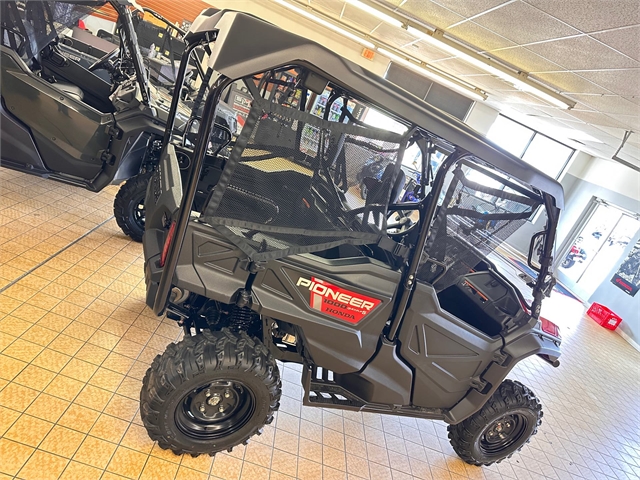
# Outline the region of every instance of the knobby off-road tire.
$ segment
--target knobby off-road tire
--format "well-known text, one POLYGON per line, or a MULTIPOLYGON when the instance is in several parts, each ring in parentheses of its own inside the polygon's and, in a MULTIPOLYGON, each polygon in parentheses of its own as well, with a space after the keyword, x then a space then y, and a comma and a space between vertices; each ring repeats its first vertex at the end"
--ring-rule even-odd
POLYGON ((152 171, 146 173, 137 175, 127 180, 118 191, 114 201, 114 215, 119 226, 126 235, 136 242, 141 242, 144 231, 144 202, 149 181, 152 175, 152 171))
POLYGON ((272 421, 274 412, 278 409, 281 392, 281 380, 275 360, 262 343, 243 332, 238 333, 223 329, 215 332, 207 331, 192 337, 187 337, 178 343, 169 345, 164 353, 156 357, 144 378, 140 398, 142 419, 149 435, 162 448, 171 450, 177 455, 185 453, 195 456, 205 453, 212 455, 220 451, 230 451, 234 446, 247 443, 250 437, 261 432, 262 427, 272 421))
POLYGON ((502 461, 521 449, 537 431, 543 415, 541 404, 533 392, 519 381, 505 380, 493 394, 481 410, 457 425, 449 425, 448 429, 450 442, 457 454, 466 462, 470 464, 480 466, 502 461))

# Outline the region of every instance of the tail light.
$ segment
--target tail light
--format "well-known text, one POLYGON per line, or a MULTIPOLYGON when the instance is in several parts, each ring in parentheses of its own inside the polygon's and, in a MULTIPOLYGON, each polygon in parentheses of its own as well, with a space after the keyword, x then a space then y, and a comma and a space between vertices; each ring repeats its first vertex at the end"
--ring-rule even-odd
POLYGON ((175 233, 176 227, 176 223, 177 222, 173 221, 169 229, 163 248, 160 261, 160 267, 164 267, 171 243, 172 243, 175 233))
POLYGON ((555 324, 547 319, 540 317, 542 331, 556 338, 561 339, 560 330, 559 326, 555 324))

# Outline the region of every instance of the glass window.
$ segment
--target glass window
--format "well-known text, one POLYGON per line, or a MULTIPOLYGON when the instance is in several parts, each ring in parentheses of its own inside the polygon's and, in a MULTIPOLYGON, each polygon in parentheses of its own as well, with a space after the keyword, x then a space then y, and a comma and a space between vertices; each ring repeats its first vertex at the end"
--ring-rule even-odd
POLYGON ((487 137, 496 144, 543 172, 552 177, 558 179, 575 150, 500 114, 489 131, 487 137))
POLYGON ((542 135, 536 135, 521 158, 525 161, 553 178, 558 178, 573 152, 572 149, 549 138, 542 135))
POLYGON ((500 114, 488 132, 487 137, 499 146, 516 156, 521 157, 530 141, 533 136, 536 132, 501 115, 500 114))

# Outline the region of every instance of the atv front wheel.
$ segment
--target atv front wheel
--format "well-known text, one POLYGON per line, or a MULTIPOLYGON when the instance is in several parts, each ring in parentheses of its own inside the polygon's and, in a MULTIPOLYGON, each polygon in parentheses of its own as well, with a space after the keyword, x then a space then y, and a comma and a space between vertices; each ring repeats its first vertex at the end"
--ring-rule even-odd
POLYGON ((119 190, 114 201, 114 213, 117 223, 124 233, 130 237, 134 241, 141 242, 145 227, 145 215, 144 202, 149 181, 152 175, 152 171, 134 176, 127 180, 119 190))
POLYGON ((205 330, 202 334, 186 338, 176 344, 170 344, 164 353, 156 357, 144 378, 140 398, 142 419, 149 435, 162 448, 171 450, 176 454, 188 453, 194 456, 205 453, 212 455, 223 450, 230 451, 236 445, 245 444, 252 435, 261 433, 261 428, 272 421, 274 412, 278 409, 281 392, 281 383, 277 364, 267 349, 257 338, 251 338, 244 332, 236 333, 226 329, 214 332, 205 330))
POLYGON ((562 267, 566 269, 570 268, 571 267, 575 264, 575 260, 566 258, 561 264, 562 267))
POLYGON ((540 402, 532 391, 518 381, 505 380, 487 402, 481 410, 457 425, 449 425, 448 429, 450 442, 457 454, 467 463, 478 466, 487 465, 504 460, 517 451, 535 435, 543 414, 540 402))

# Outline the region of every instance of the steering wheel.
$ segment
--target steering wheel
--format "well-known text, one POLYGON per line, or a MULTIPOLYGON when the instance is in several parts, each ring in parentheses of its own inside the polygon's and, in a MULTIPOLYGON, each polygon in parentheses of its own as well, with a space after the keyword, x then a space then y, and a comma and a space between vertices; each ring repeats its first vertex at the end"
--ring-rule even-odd
POLYGON ((118 55, 120 47, 116 47, 115 49, 105 55, 89 66, 88 70, 92 72, 102 67, 114 57, 118 55))

